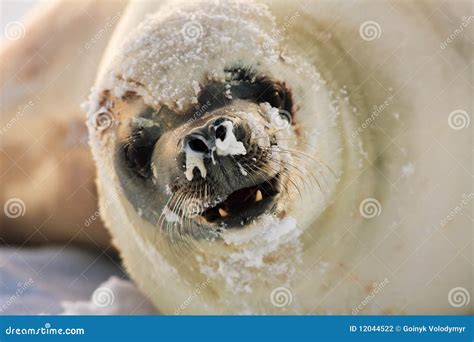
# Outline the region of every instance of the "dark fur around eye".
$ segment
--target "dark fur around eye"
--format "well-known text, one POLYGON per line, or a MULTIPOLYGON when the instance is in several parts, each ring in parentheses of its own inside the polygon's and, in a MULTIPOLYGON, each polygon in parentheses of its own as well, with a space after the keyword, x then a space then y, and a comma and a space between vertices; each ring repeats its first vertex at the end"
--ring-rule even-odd
POLYGON ((143 116, 132 125, 132 133, 128 141, 123 145, 123 149, 127 166, 138 176, 146 179, 151 177, 151 159, 155 143, 159 138, 161 134, 160 126, 149 119, 144 119, 143 116))
MULTIPOLYGON (((201 91, 198 97, 198 101, 207 112, 229 105, 236 99, 247 100, 258 104, 267 102, 273 107, 284 110, 288 115, 293 116, 294 110, 291 92, 284 82, 275 81, 269 77, 247 67, 237 66, 225 68, 226 78, 225 82, 211 81, 201 87, 201 91)), ((177 113, 169 113, 164 105, 159 112, 150 107, 138 116, 132 124, 132 132, 127 142, 123 144, 123 149, 126 163, 135 176, 148 180, 151 176, 151 159, 155 144, 162 133, 161 124, 165 129, 169 129, 170 124, 166 122, 167 118, 174 117, 177 113), (165 115, 159 115, 163 109, 165 115)), ((189 117, 195 110, 194 106, 187 115, 181 117, 189 117)))
POLYGON ((273 107, 281 109, 293 115, 293 102, 291 92, 284 82, 275 81, 267 76, 258 74, 255 70, 247 67, 234 66, 224 70, 227 76, 225 83, 216 81, 209 82, 202 90, 198 97, 199 104, 211 103, 211 108, 208 110, 212 110, 228 105, 235 99, 249 100, 255 103, 262 103, 267 102, 273 107))

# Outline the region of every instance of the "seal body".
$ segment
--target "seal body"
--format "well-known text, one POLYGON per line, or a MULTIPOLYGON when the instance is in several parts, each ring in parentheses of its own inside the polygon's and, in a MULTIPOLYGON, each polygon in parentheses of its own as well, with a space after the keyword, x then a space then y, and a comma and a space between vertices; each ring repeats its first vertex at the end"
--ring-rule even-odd
POLYGON ((106 48, 100 51, 102 62, 86 107, 89 142, 96 165, 100 212, 131 277, 163 314, 452 314, 469 312, 469 307, 452 305, 451 289, 462 288, 472 293, 471 242, 464 238, 470 234, 469 205, 473 194, 465 192, 470 183, 471 157, 465 146, 470 143, 469 124, 470 87, 465 78, 470 51, 463 36, 440 46, 453 32, 444 15, 458 21, 458 14, 467 12, 462 5, 443 8, 439 18, 433 3, 377 2, 318 2, 272 2, 129 3, 106 48))

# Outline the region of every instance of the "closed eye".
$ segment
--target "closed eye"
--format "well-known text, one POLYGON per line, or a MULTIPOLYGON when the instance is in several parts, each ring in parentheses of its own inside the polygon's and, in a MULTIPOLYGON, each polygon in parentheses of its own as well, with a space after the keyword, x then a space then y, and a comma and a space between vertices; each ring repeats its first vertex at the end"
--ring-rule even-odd
POLYGON ((198 102, 202 105, 206 103, 211 103, 211 105, 207 110, 211 111, 230 104, 234 99, 248 100, 258 104, 268 102, 272 107, 281 109, 290 114, 294 113, 293 102, 291 91, 284 82, 277 81, 267 76, 259 74, 258 72, 248 67, 234 66, 225 69, 226 77, 226 82, 216 81, 212 81, 201 87, 201 91, 198 97, 198 102))
POLYGON ((128 167, 138 176, 147 179, 151 177, 151 160, 155 144, 158 140, 161 134, 161 129, 159 124, 150 119, 147 119, 142 117, 138 117, 132 121, 132 132, 129 138, 123 146, 124 156, 128 167))

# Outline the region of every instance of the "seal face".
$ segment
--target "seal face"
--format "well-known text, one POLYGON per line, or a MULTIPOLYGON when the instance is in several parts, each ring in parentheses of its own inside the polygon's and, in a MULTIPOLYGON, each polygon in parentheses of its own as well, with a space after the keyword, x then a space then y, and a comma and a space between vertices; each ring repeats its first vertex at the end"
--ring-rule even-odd
POLYGON ((223 81, 212 80, 200 87, 197 106, 177 113, 166 106, 158 108, 136 104, 143 101, 138 97, 128 94, 128 104, 135 108, 146 107, 132 118, 119 146, 115 159, 116 167, 123 189, 137 210, 146 206, 146 213, 162 213, 158 216, 143 214, 151 223, 165 229, 167 233, 177 232, 197 237, 214 235, 222 229, 244 226, 264 213, 279 214, 277 200, 288 195, 285 191, 289 169, 283 158, 286 151, 279 139, 292 136, 294 108, 291 92, 284 82, 274 80, 249 67, 235 66, 224 70, 227 78, 223 81), (153 189, 150 193, 169 194, 166 203, 148 198, 136 198, 137 187, 153 189))
POLYGON ((288 162, 293 152, 287 149, 296 144, 297 124, 295 120, 296 107, 291 84, 283 76, 272 72, 275 63, 281 64, 284 59, 277 50, 278 40, 273 37, 273 22, 266 6, 258 4, 243 6, 235 3, 224 6, 205 4, 206 9, 191 15, 192 11, 173 10, 155 15, 130 34, 98 85, 101 100, 96 109, 100 110, 107 103, 119 122, 116 130, 107 132, 105 140, 113 137, 114 170, 124 194, 139 216, 172 237, 186 235, 195 238, 215 238, 225 229, 244 227, 264 214, 271 214, 281 218, 289 208, 288 203, 281 205, 284 198, 288 199, 300 189, 289 176, 298 168, 288 162), (186 29, 190 25, 198 29, 198 35, 191 37, 186 29), (218 43, 222 40, 236 42, 228 46, 218 43), (183 31, 175 30, 182 24, 183 31))

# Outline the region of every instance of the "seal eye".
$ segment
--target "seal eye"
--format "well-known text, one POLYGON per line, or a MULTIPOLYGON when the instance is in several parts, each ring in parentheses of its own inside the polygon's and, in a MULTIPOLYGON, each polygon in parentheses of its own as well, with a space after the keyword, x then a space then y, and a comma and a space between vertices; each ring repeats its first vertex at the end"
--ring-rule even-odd
POLYGON ((132 145, 128 145, 125 149, 126 160, 129 167, 139 176, 143 178, 149 178, 151 175, 150 163, 151 157, 151 153, 152 149, 145 148, 143 147, 137 148, 132 145))
POLYGON ((141 118, 135 118, 132 122, 132 134, 124 147, 125 159, 129 168, 138 176, 144 178, 150 178, 151 174, 151 160, 154 146, 161 134, 160 126, 152 120, 141 118))
POLYGON ((292 115, 294 113, 292 93, 289 87, 283 82, 274 80, 264 74, 260 74, 255 70, 250 67, 245 67, 238 64, 224 69, 225 75, 225 82, 214 80, 202 86, 198 97, 198 101, 202 106, 206 106, 206 111, 211 111, 228 105, 237 99, 244 100, 248 100, 258 104, 268 102, 272 107, 284 110, 292 115))
POLYGON ((257 103, 267 102, 273 107, 283 109, 290 113, 292 112, 293 100, 292 102, 291 92, 287 87, 285 83, 277 81, 263 74, 260 74, 255 70, 249 67, 235 66, 234 67, 225 69, 225 70, 228 75, 228 82, 230 83, 232 96, 242 99, 249 99, 257 103))

